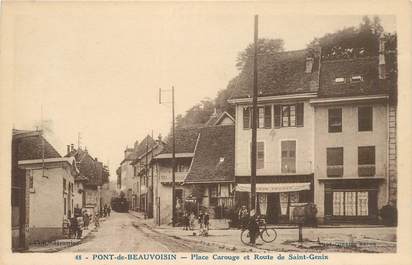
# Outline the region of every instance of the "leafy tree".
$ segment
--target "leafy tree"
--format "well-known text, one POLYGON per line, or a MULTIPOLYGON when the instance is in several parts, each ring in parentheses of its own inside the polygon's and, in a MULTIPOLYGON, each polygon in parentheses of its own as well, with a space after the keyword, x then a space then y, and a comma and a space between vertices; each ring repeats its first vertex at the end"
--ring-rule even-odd
MULTIPOLYGON (((262 39, 258 39, 258 55, 273 55, 278 52, 280 52, 284 50, 284 41, 281 39, 274 39, 260 38, 262 39)), ((245 70, 244 68, 251 64, 252 61, 254 56, 254 43, 250 43, 245 49, 239 53, 237 58, 236 67, 241 71, 245 70)))
POLYGON ((206 123, 210 117, 214 110, 214 103, 211 99, 207 98, 202 100, 201 101, 201 102, 195 105, 188 110, 186 112, 184 116, 180 115, 179 114, 176 118, 176 127, 178 128, 199 125, 206 123))
POLYGON ((365 16, 359 26, 346 28, 333 33, 329 33, 320 38, 315 38, 308 46, 312 46, 318 43, 322 48, 322 59, 338 59, 360 57, 377 55, 379 50, 379 38, 384 31, 379 17, 375 16, 372 20, 369 17, 365 16))

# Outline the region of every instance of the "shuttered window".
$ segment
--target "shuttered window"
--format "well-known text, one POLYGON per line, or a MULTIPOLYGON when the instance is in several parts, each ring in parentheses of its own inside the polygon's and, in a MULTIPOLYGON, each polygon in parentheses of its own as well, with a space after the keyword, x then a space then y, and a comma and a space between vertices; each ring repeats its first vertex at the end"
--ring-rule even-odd
POLYGON ((281 106, 279 105, 275 105, 274 108, 274 127, 277 128, 281 127, 281 106))
POLYGON ((267 128, 271 128, 272 126, 272 110, 271 112, 272 106, 270 105, 268 105, 264 107, 264 127, 267 128))
POLYGON ((281 144, 281 172, 284 173, 295 173, 296 171, 296 141, 282 141, 281 144))
POLYGON ((343 148, 341 147, 338 147, 334 148, 327 148, 327 176, 330 177, 339 177, 343 176, 343 148))
POLYGON ((342 132, 342 109, 340 108, 336 108, 338 109, 328 109, 328 131, 329 133, 342 132))
MULTIPOLYGON (((265 157, 264 150, 264 142, 259 142, 258 140, 256 147, 256 168, 259 169, 265 168, 264 167, 264 155, 265 157)), ((252 147, 250 143, 250 152, 252 149, 252 147)))
POLYGON ((300 127, 304 126, 304 104, 302 103, 296 103, 298 104, 284 105, 275 105, 274 108, 274 126, 275 128, 284 127, 300 127))
POLYGON ((366 106, 364 107, 359 107, 358 110, 358 127, 359 131, 372 131, 373 127, 373 110, 371 106, 366 106))
POLYGON ((304 126, 304 105, 303 103, 299 103, 297 104, 296 105, 296 126, 300 127, 304 126))
POLYGON ((250 119, 250 108, 248 107, 244 107, 243 110, 243 128, 245 129, 249 129, 251 128, 250 119))
POLYGON ((375 146, 361 146, 363 147, 358 147, 358 175, 361 176, 374 176, 375 174, 375 146))
POLYGON ((258 110, 258 128, 264 128, 265 116, 264 108, 263 107, 259 107, 258 110))

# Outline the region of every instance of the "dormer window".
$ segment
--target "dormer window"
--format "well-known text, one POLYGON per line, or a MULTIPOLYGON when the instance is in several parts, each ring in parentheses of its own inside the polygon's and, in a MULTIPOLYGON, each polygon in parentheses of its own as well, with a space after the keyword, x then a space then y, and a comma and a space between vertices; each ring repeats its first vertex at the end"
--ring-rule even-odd
POLYGON ((358 82, 359 82, 363 81, 363 77, 360 75, 352 75, 350 81, 351 79, 351 83, 358 82))
POLYGON ((335 83, 340 84, 345 83, 345 78, 343 77, 336 77, 335 79, 335 83))

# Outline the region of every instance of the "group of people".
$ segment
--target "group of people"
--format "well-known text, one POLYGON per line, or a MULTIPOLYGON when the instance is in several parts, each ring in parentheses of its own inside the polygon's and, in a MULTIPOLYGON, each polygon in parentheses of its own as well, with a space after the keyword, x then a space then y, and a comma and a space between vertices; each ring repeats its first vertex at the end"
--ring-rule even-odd
POLYGON ((99 227, 99 221, 100 217, 103 217, 110 216, 111 209, 110 206, 105 205, 103 209, 100 210, 100 213, 98 212, 97 211, 93 217, 86 209, 82 210, 78 205, 75 206, 73 217, 70 211, 69 212, 69 238, 75 238, 80 239, 82 236, 83 230, 88 230, 89 228, 90 223, 93 219, 96 227, 99 227))
MULTIPOLYGON (((208 235, 209 227, 209 214, 207 210, 202 210, 198 216, 197 219, 199 226, 199 235, 207 236, 208 235)), ((183 215, 183 230, 194 230, 194 226, 196 218, 194 212, 185 212, 183 215)))

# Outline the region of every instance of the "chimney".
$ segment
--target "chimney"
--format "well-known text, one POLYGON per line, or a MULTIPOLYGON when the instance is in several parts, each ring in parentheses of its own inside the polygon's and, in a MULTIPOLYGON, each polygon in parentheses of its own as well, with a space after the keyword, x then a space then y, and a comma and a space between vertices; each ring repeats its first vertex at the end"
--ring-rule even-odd
POLYGON ((75 150, 74 149, 74 144, 71 144, 70 147, 71 147, 71 151, 75 150))
POLYGON ((384 79, 386 78, 386 74, 385 57, 385 40, 382 34, 379 39, 379 65, 378 69, 379 73, 379 79, 384 79))
POLYGON ((314 58, 312 57, 308 57, 307 56, 306 61, 305 73, 312 73, 313 66, 314 62, 314 58))
POLYGON ((67 155, 70 154, 71 150, 70 145, 67 145, 67 155))

